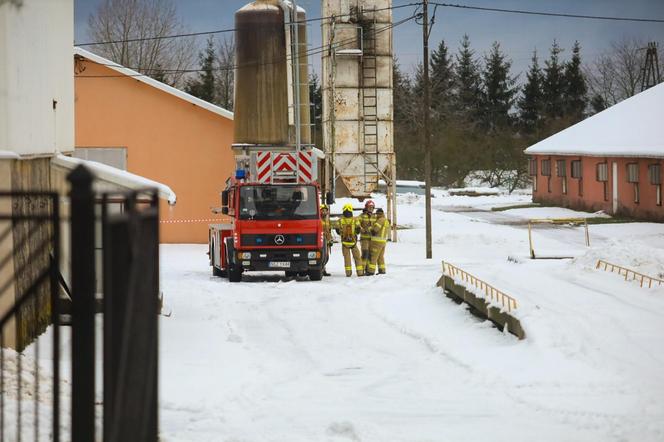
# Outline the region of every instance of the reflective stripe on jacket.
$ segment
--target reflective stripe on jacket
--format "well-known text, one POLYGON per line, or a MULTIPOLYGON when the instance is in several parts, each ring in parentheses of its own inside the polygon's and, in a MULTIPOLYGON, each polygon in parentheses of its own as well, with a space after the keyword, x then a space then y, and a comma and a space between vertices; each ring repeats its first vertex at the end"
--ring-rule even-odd
POLYGON ((376 220, 376 216, 372 214, 366 213, 368 212, 363 212, 359 217, 360 224, 361 228, 361 239, 370 239, 372 235, 371 230, 373 225, 376 220))
POLYGON ((379 217, 374 223, 371 229, 372 233, 371 241, 385 243, 389 237, 390 229, 390 224, 389 220, 385 217, 379 217))
POLYGON ((358 219, 353 217, 343 217, 339 219, 338 224, 337 232, 340 234, 343 245, 351 248, 355 246, 357 242, 357 236, 361 229, 360 224, 358 219))

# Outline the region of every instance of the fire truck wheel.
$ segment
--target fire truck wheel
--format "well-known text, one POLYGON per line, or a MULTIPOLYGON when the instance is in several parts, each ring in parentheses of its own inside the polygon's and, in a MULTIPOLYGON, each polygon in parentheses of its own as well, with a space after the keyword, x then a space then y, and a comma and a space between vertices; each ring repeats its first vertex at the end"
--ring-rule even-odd
POLYGON ((228 269, 228 277, 230 282, 240 282, 242 278, 242 268, 233 266, 228 269))
POLYGON ((318 281, 322 280, 323 274, 322 269, 317 269, 313 270, 309 270, 309 277, 311 281, 318 281))

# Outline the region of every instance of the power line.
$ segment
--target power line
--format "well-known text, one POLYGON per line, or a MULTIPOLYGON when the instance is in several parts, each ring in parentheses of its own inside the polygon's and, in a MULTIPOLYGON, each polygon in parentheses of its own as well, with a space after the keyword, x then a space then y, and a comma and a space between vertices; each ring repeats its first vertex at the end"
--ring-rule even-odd
MULTIPOLYGON (((244 68, 254 66, 260 66, 280 63, 289 61, 292 57, 287 57, 283 60, 278 60, 260 63, 250 63, 242 65, 236 65, 211 69, 214 71, 226 71, 244 68)), ((206 71, 206 69, 172 69, 151 68, 142 70, 155 74, 160 73, 169 74, 192 73, 206 71)), ((148 74, 140 74, 102 75, 86 75, 76 76, 76 78, 115 78, 138 77, 151 76, 148 74)), ((418 14, 414 14, 406 18, 378 29, 374 32, 377 34, 387 31, 416 18, 418 14)), ((302 58, 323 53, 328 49, 329 45, 324 45, 309 49, 298 57, 302 58)), ((138 68, 127 67, 116 63, 102 63, 87 59, 86 60, 98 65, 110 67, 131 69, 137 71, 138 68)), ((355 41, 355 37, 351 37, 334 43, 336 47, 355 41)))
POLYGON ((510 9, 483 7, 467 5, 444 3, 429 3, 432 5, 443 7, 465 9, 482 11, 495 12, 518 14, 557 17, 569 18, 588 19, 597 20, 620 21, 645 22, 656 23, 664 23, 664 19, 639 18, 631 17, 602 16, 577 14, 534 11, 510 9))
MULTIPOLYGON (((115 44, 160 40, 179 38, 192 37, 204 35, 210 35, 233 32, 237 30, 234 28, 205 31, 189 33, 176 34, 164 36, 159 36, 136 38, 81 43, 74 45, 80 47, 89 46, 115 44)), ((341 17, 349 17, 353 14, 344 14, 336 16, 319 17, 296 21, 291 22, 291 24, 296 24, 337 19, 341 17)), ((415 6, 419 6, 421 2, 408 3, 410 4, 398 5, 374 10, 377 11, 392 10, 415 6)))

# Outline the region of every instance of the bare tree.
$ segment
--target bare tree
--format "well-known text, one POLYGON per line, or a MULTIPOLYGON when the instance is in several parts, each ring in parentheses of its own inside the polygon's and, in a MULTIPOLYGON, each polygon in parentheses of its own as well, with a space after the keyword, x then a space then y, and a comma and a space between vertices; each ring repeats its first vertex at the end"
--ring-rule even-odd
POLYGON ((191 66, 195 52, 194 47, 195 41, 190 38, 160 38, 166 36, 184 33, 185 29, 178 16, 172 0, 102 0, 95 13, 88 18, 88 35, 96 42, 103 42, 103 44, 94 45, 92 51, 117 63, 175 86, 181 85, 185 74, 181 71, 191 66))
POLYGON ((646 44, 644 41, 635 39, 625 39, 621 41, 612 43, 612 48, 614 56, 614 63, 616 70, 616 79, 618 90, 618 94, 624 99, 635 95, 639 90, 641 78, 641 72, 645 59, 645 50, 646 44))
POLYGON ((218 103, 222 108, 233 111, 235 57, 235 43, 233 37, 223 39, 218 46, 218 58, 219 74, 217 78, 218 103))
POLYGON ((639 92, 643 65, 645 58, 646 42, 636 39, 624 39, 611 44, 611 49, 597 58, 591 66, 586 66, 585 71, 591 98, 596 99, 600 98, 606 106, 610 106, 634 95, 639 92))
POLYGON ((599 103, 597 111, 599 108, 612 105, 618 102, 616 79, 614 62, 609 55, 601 55, 590 65, 584 66, 584 72, 589 90, 589 94, 595 102, 599 103))

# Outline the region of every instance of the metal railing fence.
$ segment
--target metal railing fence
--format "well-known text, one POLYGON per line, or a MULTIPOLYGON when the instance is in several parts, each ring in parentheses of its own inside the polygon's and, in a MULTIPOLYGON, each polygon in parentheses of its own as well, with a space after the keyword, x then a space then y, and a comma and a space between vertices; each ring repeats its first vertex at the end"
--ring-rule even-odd
POLYGON ((505 309, 509 312, 518 308, 518 305, 516 299, 469 273, 447 262, 443 262, 443 273, 448 276, 454 279, 458 279, 479 289, 485 296, 486 300, 490 300, 500 304, 505 309))
POLYGON ((631 274, 631 281, 640 281, 640 287, 643 287, 646 282, 649 289, 656 283, 659 287, 664 284, 664 280, 659 278, 653 277, 616 264, 613 264, 599 258, 596 265, 596 269, 600 269, 603 265, 603 269, 612 273, 617 272, 620 276, 624 275, 626 282, 631 274))

